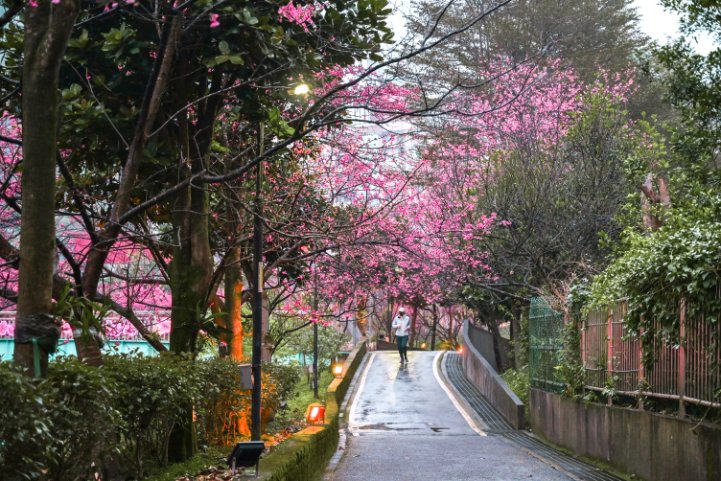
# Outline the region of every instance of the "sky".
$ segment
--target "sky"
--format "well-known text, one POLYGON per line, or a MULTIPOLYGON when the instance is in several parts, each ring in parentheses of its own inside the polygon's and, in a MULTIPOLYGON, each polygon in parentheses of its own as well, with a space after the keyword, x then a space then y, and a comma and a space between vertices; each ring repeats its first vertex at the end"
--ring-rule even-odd
MULTIPOLYGON (((664 43, 679 36, 678 27, 678 18, 676 14, 665 11, 658 0, 634 0, 634 4, 637 8, 640 18, 640 29, 650 37, 660 43, 664 43)), ((707 36, 701 36, 690 42, 695 46, 696 50, 703 54, 708 53, 713 47, 713 42, 711 38, 707 36)))

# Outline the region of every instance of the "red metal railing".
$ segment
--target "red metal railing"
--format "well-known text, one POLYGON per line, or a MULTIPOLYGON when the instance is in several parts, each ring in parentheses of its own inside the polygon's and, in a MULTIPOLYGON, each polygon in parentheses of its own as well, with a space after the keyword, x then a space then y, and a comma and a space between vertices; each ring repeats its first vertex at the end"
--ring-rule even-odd
POLYGON ((679 400, 679 413, 685 413, 685 404, 690 403, 721 408, 718 395, 721 384, 721 322, 707 322, 703 317, 687 318, 687 310, 683 301, 679 307, 679 341, 674 344, 665 339, 655 343, 653 366, 647 370, 643 366, 643 347, 639 338, 626 330, 623 321, 627 308, 626 301, 621 301, 612 308, 595 310, 589 313, 583 324, 581 336, 581 353, 587 388, 597 390, 611 388, 617 393, 639 397, 653 397, 679 400))

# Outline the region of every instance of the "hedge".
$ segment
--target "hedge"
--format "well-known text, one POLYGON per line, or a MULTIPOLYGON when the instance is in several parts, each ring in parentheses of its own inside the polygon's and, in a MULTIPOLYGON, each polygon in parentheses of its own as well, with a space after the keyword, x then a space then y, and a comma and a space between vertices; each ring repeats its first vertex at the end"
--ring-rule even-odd
MULTIPOLYGON (((95 473, 116 465, 122 469, 121 476, 140 480, 150 467, 166 465, 170 433, 176 425, 191 421, 178 406, 193 406, 199 438, 203 441, 228 442, 218 438, 219 427, 235 429, 249 410, 250 392, 238 390, 240 385, 238 364, 228 359, 193 360, 187 357, 168 354, 154 357, 106 356, 103 368, 90 367, 73 358, 64 358, 51 363, 47 379, 36 379, 26 376, 9 363, 0 363, 0 452, 1 479, 10 481, 51 479, 55 481, 94 479, 95 473)), ((294 378, 284 366, 269 366, 264 375, 262 399, 265 412, 271 412, 280 402, 280 397, 289 387, 280 385, 280 378, 287 385, 298 379, 297 369, 294 378)))

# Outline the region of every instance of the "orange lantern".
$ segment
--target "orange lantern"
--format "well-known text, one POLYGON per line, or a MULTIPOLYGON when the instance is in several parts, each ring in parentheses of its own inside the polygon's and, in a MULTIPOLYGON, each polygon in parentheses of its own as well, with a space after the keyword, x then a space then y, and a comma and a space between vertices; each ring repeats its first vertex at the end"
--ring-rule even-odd
POLYGON ((463 352, 463 346, 459 346, 457 350, 458 353, 462 354, 463 352))
POLYGON ((306 413, 306 419, 309 424, 314 425, 324 424, 325 405, 319 403, 313 403, 308 406, 306 413))

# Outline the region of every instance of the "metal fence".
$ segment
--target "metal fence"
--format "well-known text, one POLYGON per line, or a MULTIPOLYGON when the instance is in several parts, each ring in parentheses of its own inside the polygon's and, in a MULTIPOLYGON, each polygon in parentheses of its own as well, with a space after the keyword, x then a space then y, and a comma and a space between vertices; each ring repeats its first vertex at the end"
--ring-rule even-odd
POLYGON ((564 385, 559 376, 557 367, 560 363, 560 355, 563 348, 563 319, 561 314, 552 309, 544 298, 532 298, 529 313, 529 365, 531 386, 551 392, 562 392, 564 385))
MULTIPOLYGON (((688 319, 686 306, 681 302, 678 313, 679 339, 664 338, 658 335, 653 345, 653 365, 647 370, 643 363, 644 348, 639 337, 626 330, 624 319, 627 312, 627 302, 621 301, 611 308, 592 310, 582 322, 580 337, 580 353, 585 375, 586 389, 598 391, 611 390, 616 393, 639 398, 653 398, 678 400, 679 412, 683 414, 688 403, 717 408, 721 407, 721 322, 709 322, 702 316, 688 319)), ((557 369, 563 347, 563 318, 543 298, 534 298, 531 302, 529 317, 529 366, 532 386, 548 391, 559 392, 564 386, 557 369)), ((655 331, 662 332, 661 326, 656 326, 655 331)))
POLYGON ((684 302, 678 308, 679 338, 675 343, 668 339, 659 339, 654 344, 654 362, 650 369, 645 369, 642 361, 643 349, 639 337, 626 331, 623 321, 627 308, 626 301, 621 301, 612 308, 595 310, 589 313, 583 324, 581 336, 581 356, 586 375, 586 387, 595 390, 611 388, 617 393, 639 397, 652 397, 679 400, 679 412, 685 412, 685 405, 689 403, 720 408, 719 395, 721 388, 721 322, 707 322, 703 317, 687 318, 684 302))

